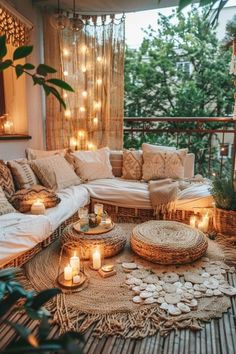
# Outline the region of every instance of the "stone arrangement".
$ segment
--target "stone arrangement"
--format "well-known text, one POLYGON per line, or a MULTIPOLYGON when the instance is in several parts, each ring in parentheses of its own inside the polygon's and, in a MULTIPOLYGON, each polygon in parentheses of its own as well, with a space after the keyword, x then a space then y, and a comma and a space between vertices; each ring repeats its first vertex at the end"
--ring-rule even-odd
POLYGON ((125 283, 133 293, 132 301, 137 304, 143 305, 152 304, 159 304, 160 308, 164 310, 170 315, 179 315, 183 313, 187 313, 193 310, 197 310, 199 299, 206 297, 231 296, 236 296, 236 289, 228 284, 225 276, 226 272, 235 273, 235 267, 230 267, 219 261, 209 261, 209 258, 204 257, 199 268, 194 269, 190 271, 168 272, 154 272, 134 263, 122 263, 123 270, 128 273, 126 279, 125 283))

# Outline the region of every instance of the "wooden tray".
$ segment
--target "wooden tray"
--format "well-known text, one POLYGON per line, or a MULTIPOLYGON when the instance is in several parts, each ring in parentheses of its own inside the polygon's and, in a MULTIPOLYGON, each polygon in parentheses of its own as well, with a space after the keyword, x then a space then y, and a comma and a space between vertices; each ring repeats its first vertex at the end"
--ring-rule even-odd
POLYGON ((81 231, 80 228, 80 222, 77 222, 73 224, 73 228, 78 232, 88 235, 93 235, 102 234, 106 233, 110 231, 114 228, 115 224, 115 223, 112 222, 111 225, 111 227, 107 228, 102 225, 101 224, 93 228, 89 228, 89 230, 87 231, 81 231))
POLYGON ((83 273, 81 273, 79 274, 81 278, 79 283, 74 284, 72 280, 68 281, 64 279, 64 273, 61 273, 57 278, 57 282, 59 285, 60 286, 67 289, 75 289, 81 286, 87 279, 86 275, 83 273))

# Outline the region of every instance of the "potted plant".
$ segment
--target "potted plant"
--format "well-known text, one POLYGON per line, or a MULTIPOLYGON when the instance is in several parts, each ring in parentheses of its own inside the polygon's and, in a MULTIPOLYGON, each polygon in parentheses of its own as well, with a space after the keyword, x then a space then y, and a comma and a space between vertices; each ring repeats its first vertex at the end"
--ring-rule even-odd
POLYGON ((211 193, 215 202, 215 206, 214 210, 213 221, 215 230, 219 233, 232 236, 236 235, 236 191, 235 193, 233 182, 231 178, 217 178, 212 182, 211 193))

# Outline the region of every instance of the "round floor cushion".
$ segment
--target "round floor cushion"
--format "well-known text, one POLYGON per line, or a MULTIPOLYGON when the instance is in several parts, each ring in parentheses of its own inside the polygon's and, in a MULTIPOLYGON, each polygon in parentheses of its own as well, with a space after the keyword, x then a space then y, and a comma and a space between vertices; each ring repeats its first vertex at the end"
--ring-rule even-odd
POLYGON ((143 258, 152 262, 162 264, 185 264, 194 261, 202 256, 206 252, 208 245, 207 239, 203 233, 196 229, 181 223, 172 221, 157 221, 153 220, 140 224, 134 228, 131 238, 131 246, 134 252, 143 258))
POLYGON ((74 251, 77 247, 83 250, 83 259, 89 259, 90 251, 93 246, 100 246, 103 250, 103 254, 105 258, 114 256, 120 252, 124 248, 126 241, 126 233, 122 224, 116 224, 114 228, 110 231, 106 233, 100 234, 92 234, 87 235, 77 231, 74 229, 73 224, 69 224, 64 230, 60 240, 61 244, 68 255, 72 255, 74 251))

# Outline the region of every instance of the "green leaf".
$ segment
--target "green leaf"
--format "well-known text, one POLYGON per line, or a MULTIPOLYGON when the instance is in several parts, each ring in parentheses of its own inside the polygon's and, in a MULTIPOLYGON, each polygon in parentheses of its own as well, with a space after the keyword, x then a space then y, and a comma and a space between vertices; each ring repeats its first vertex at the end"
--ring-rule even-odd
POLYGON ((52 298, 61 293, 61 290, 56 288, 51 288, 53 289, 47 289, 42 291, 34 297, 32 302, 31 307, 33 309, 40 309, 41 305, 42 306, 52 298))
POLYGON ((23 46, 16 48, 13 54, 13 60, 17 60, 23 58, 24 58, 30 54, 31 54, 32 50, 33 50, 33 46, 23 46))
POLYGON ((53 78, 46 81, 57 86, 65 90, 69 91, 74 92, 73 88, 67 83, 64 81, 59 79, 53 78))
POLYGON ((33 64, 27 63, 23 65, 24 69, 27 70, 31 70, 35 69, 35 66, 33 64))
POLYGON ((2 59, 7 53, 6 39, 6 35, 2 35, 1 37, 0 35, 0 59, 2 59))
POLYGON ((21 273, 23 271, 19 268, 9 267, 11 268, 8 268, 0 270, 0 279, 2 278, 6 279, 4 278, 10 278, 10 279, 16 275, 17 274, 21 273))
POLYGON ((47 74, 52 73, 56 73, 57 71, 57 70, 45 64, 40 64, 37 68, 36 72, 37 72, 38 75, 46 76, 47 74))
POLYGON ((23 297, 21 293, 17 291, 15 291, 8 296, 1 302, 0 311, 0 318, 5 315, 18 300, 23 297))
POLYGON ((13 61, 9 59, 7 60, 6 60, 0 63, 0 72, 6 69, 11 66, 13 62, 11 62, 13 61))
POLYGON ((45 84, 44 83, 43 88, 44 90, 47 97, 51 92, 51 87, 45 84))
POLYGON ((47 337, 49 333, 50 327, 50 325, 47 317, 45 316, 44 316, 41 321, 39 325, 39 337, 40 341, 46 340, 47 337))
POLYGON ((4 282, 0 282, 0 302, 4 296, 6 287, 6 283, 4 282))
POLYGON ((24 72, 23 66, 19 64, 20 65, 16 65, 15 70, 17 78, 19 78, 24 72))
POLYGON ((56 97, 56 98, 59 102, 64 108, 65 109, 66 109, 66 105, 63 99, 60 94, 57 90, 57 89, 51 86, 48 86, 47 84, 47 93, 50 87, 50 93, 56 97))
POLYGON ((178 9, 179 13, 181 11, 187 6, 191 4, 192 4, 192 0, 179 0, 179 4, 178 9))
POLYGON ((36 84, 40 85, 44 85, 45 81, 45 79, 41 77, 35 76, 33 76, 33 81, 35 86, 36 84))

